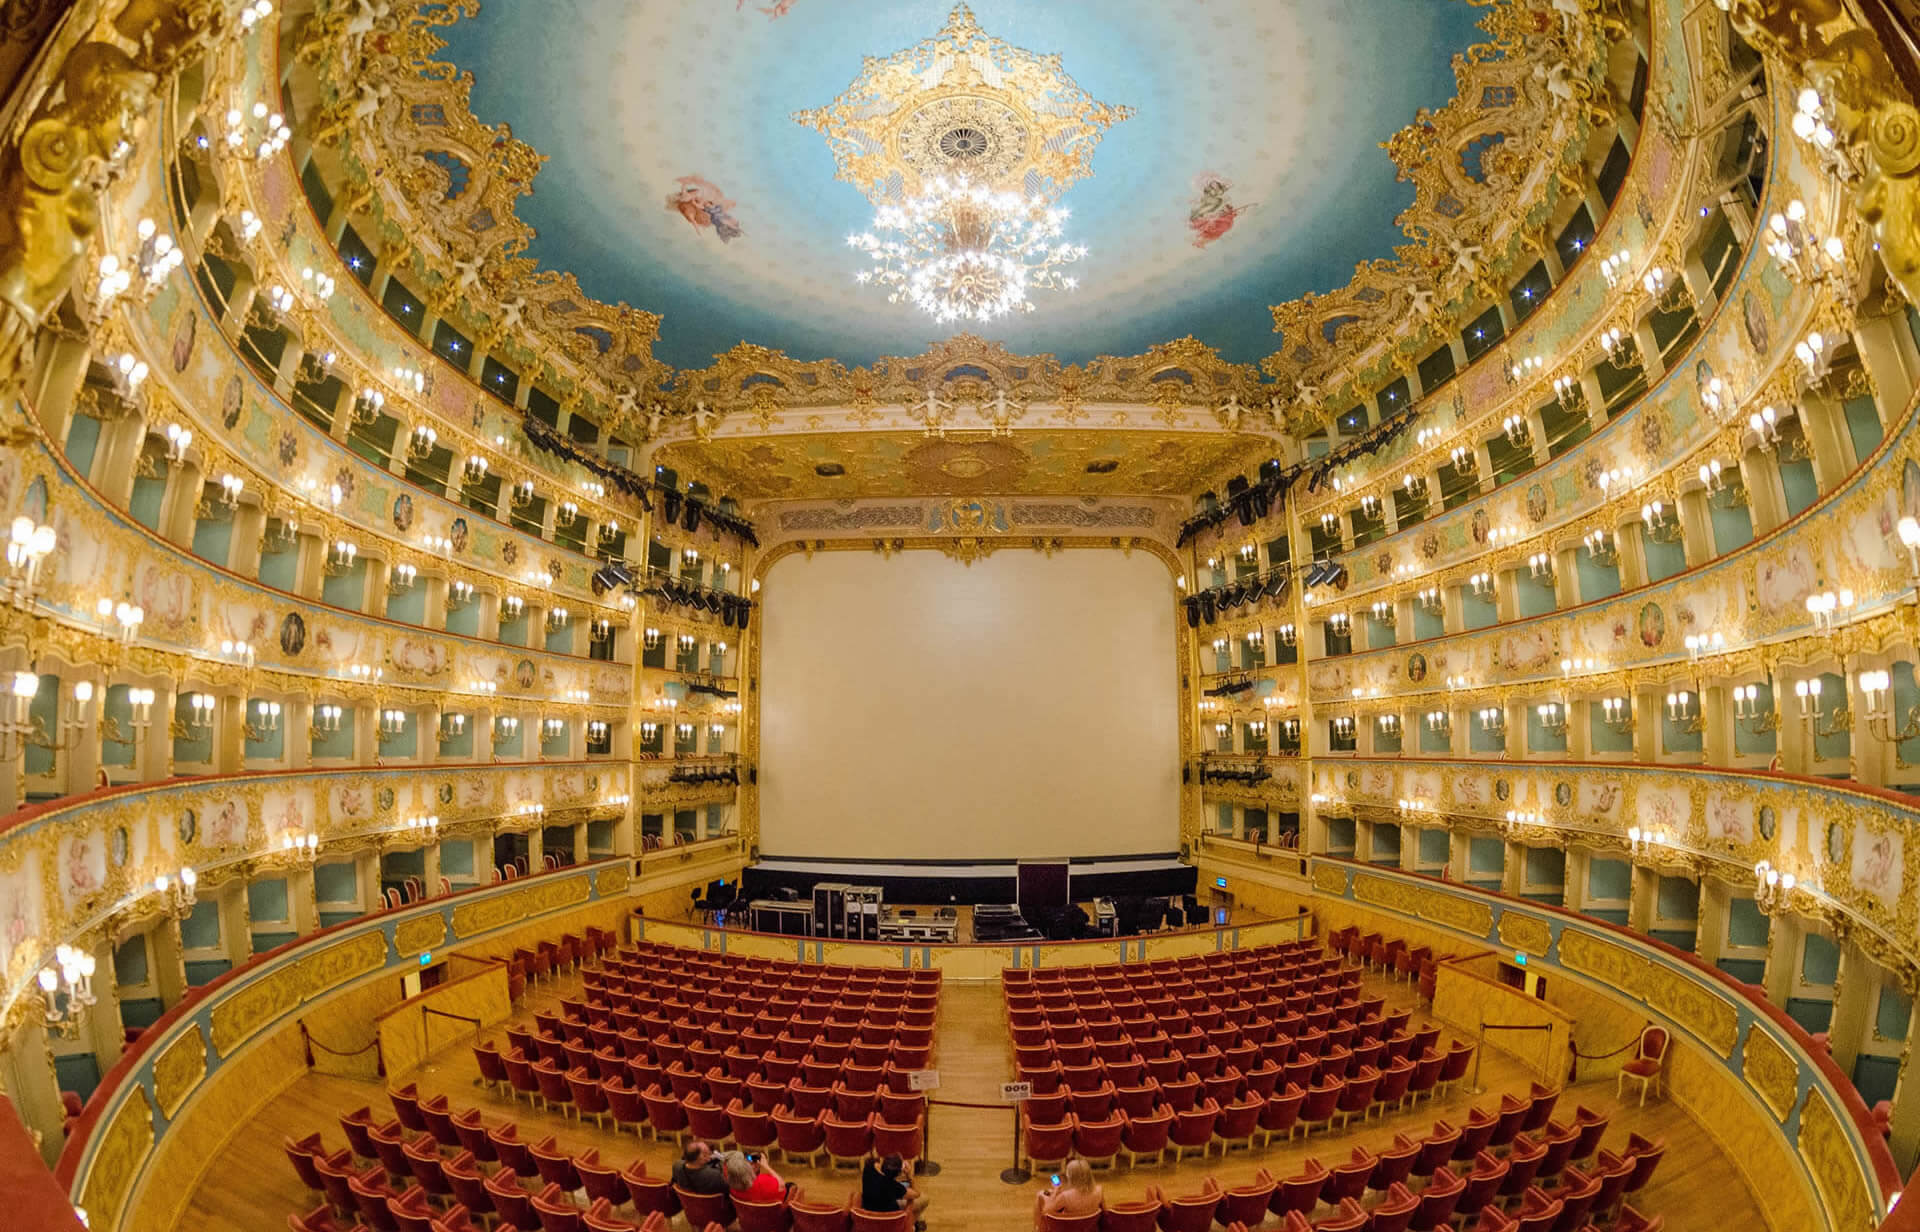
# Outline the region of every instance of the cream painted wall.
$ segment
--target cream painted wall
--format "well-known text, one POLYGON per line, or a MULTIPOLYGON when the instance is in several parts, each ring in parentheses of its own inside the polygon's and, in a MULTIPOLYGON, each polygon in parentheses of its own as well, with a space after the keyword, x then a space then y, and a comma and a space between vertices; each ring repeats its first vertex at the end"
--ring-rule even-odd
POLYGON ((850 859, 995 859, 1170 852, 1178 847, 1179 760, 1173 578, 1151 554, 1088 549, 1053 554, 1004 550, 967 565, 938 552, 793 554, 776 561, 763 582, 759 765, 761 848, 766 857, 805 856, 850 859))

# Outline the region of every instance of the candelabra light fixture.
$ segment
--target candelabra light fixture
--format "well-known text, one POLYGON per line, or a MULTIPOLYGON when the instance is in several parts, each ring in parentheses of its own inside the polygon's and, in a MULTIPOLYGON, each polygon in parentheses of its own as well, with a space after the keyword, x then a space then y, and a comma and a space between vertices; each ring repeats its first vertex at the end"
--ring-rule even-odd
POLYGON ((1569 710, 1558 702, 1540 703, 1536 708, 1536 717, 1541 730, 1552 736, 1562 736, 1566 733, 1569 723, 1569 710))
POLYGON ((1897 709, 1892 703, 1892 676, 1885 668, 1861 672, 1857 679, 1869 732, 1882 742, 1897 744, 1920 735, 1920 705, 1913 706, 1903 721, 1899 720, 1897 709))
POLYGON ((1815 631, 1825 635, 1830 635, 1851 620, 1856 602, 1855 594, 1849 588, 1843 588, 1838 591, 1825 591, 1809 596, 1804 603, 1815 631))
POLYGON ((441 714, 438 729, 438 738, 440 742, 446 742, 457 738, 465 734, 468 715, 450 712, 441 714))
POLYGON ((1370 607, 1370 614, 1375 621, 1385 626, 1392 627, 1395 622, 1395 604, 1385 600, 1375 600, 1370 607))
POLYGON ((1641 516, 1644 532, 1651 541, 1661 543, 1672 543, 1681 540, 1682 530, 1677 519, 1671 516, 1671 511, 1663 501, 1656 500, 1642 505, 1641 516))
POLYGON ((316 862, 319 839, 318 835, 312 831, 298 832, 284 831, 281 838, 281 856, 286 862, 298 865, 311 865, 316 862))
POLYGON ((382 738, 396 736, 402 733, 406 727, 407 711, 397 708, 381 708, 378 713, 378 731, 382 738))
POLYGON ((1794 353, 1802 365, 1808 384, 1818 384, 1826 379, 1832 370, 1833 350, 1832 343, 1817 330, 1811 332, 1801 341, 1795 344, 1794 353))
POLYGON ((1510 364, 1508 371, 1509 384, 1516 386, 1523 385, 1538 377, 1544 366, 1544 360, 1538 353, 1517 358, 1510 364))
POLYGON ((1911 516, 1901 517, 1896 526, 1898 539, 1908 552, 1910 581, 1920 584, 1920 520, 1911 516))
POLYGON ((1626 369, 1638 360, 1637 343, 1632 333, 1617 325, 1603 329, 1597 339, 1608 363, 1618 369, 1626 369))
POLYGON ((1793 133, 1810 147, 1819 159, 1825 172, 1841 183, 1849 183, 1858 178, 1860 170, 1847 146, 1839 140, 1833 127, 1834 113, 1832 108, 1814 87, 1801 89, 1796 101, 1796 111, 1789 124, 1793 133))
POLYGON ((1438 709, 1428 711, 1425 717, 1425 723, 1428 731, 1439 735, 1450 736, 1451 732, 1451 719, 1449 711, 1438 709))
POLYGON ((1391 737, 1399 736, 1403 728, 1399 714, 1389 713, 1376 716, 1376 727, 1381 734, 1391 737))
POLYGON ((1723 634, 1716 629, 1696 634, 1688 634, 1682 641, 1691 661, 1697 662, 1706 655, 1715 655, 1723 653, 1728 645, 1723 634))
POLYGON ((1634 723, 1631 704, 1628 698, 1617 696, 1601 699, 1602 717, 1603 722, 1615 731, 1623 734, 1632 730, 1634 723))
POLYGON ((1697 703, 1697 698, 1690 690, 1669 691, 1666 696, 1666 716, 1678 731, 1691 734, 1704 731, 1704 717, 1697 703))
POLYGON ((1524 415, 1516 413, 1506 416, 1502 422, 1502 429, 1510 444, 1516 448, 1523 448, 1530 440, 1530 427, 1524 415))
POLYGON ((104 630, 113 631, 120 646, 130 645, 144 620, 144 611, 142 607, 123 601, 117 602, 109 598, 102 598, 96 602, 96 616, 104 630))
POLYGON ((1327 618, 1327 624, 1330 631, 1336 636, 1345 637, 1350 633, 1351 624, 1349 615, 1345 612, 1333 612, 1327 618))
POLYGON ((429 425, 423 424, 415 426, 408 439, 407 452, 410 458, 418 460, 428 457, 437 447, 437 431, 429 425))
POLYGON ((1771 865, 1769 861, 1763 860, 1754 865, 1755 887, 1755 903, 1761 910, 1770 912, 1782 909, 1787 905, 1797 881, 1793 873, 1780 871, 1771 865))
POLYGON ((1527 562, 1530 576, 1535 580, 1551 583, 1554 579, 1555 569, 1552 554, 1545 552, 1530 554, 1527 562))
POLYGON ((1846 245, 1838 234, 1820 237, 1810 224, 1806 203, 1797 197, 1788 203, 1784 211, 1773 213, 1768 219, 1766 236, 1767 250, 1784 272, 1796 283, 1811 285, 1827 282, 1843 288, 1848 280, 1846 245))
POLYGON ((1506 717, 1504 709, 1498 706, 1481 707, 1476 713, 1483 731, 1491 735, 1503 735, 1506 728, 1506 717))
POLYGON ((411 836, 424 841, 431 841, 437 834, 440 821, 437 815, 412 815, 405 819, 404 828, 411 836))
POLYGON ((255 700, 252 709, 252 719, 246 723, 244 733, 247 741, 256 744, 264 743, 272 734, 280 729, 283 706, 279 701, 255 700))
POLYGON ((344 712, 342 707, 337 704, 327 703, 313 706, 309 724, 310 734, 313 739, 318 740, 329 734, 338 732, 341 728, 344 712))
POLYGON ((1492 594, 1493 581, 1492 574, 1486 571, 1481 571, 1473 574, 1467 579, 1469 588, 1472 594, 1479 598, 1485 598, 1492 594))
POLYGON ((56 946, 53 961, 39 971, 36 978, 42 1001, 42 1022, 48 1033, 61 1038, 77 1039, 86 1013, 97 1001, 91 985, 97 961, 92 953, 64 944, 56 946))
POLYGON ((1756 735, 1780 729, 1780 716, 1772 704, 1771 685, 1766 689, 1767 703, 1763 711, 1760 700, 1763 691, 1760 685, 1753 683, 1735 686, 1732 691, 1736 722, 1746 723, 1749 731, 1756 735))
POLYGON ((176 920, 183 920, 191 914, 197 899, 197 872, 190 866, 183 866, 173 878, 163 874, 156 877, 153 883, 154 893, 160 900, 163 909, 176 920))
POLYGON ((1419 591, 1416 596, 1416 603, 1422 608, 1430 613, 1441 613, 1444 609, 1444 599, 1441 590, 1437 587, 1428 587, 1419 591))
POLYGON ((1664 314, 1672 314, 1692 306, 1693 300, 1691 289, 1683 276, 1671 274, 1662 267, 1656 265, 1642 278, 1642 287, 1654 303, 1658 311, 1664 314))
POLYGON ((1601 260, 1600 267, 1601 272, 1609 288, 1614 289, 1621 285, 1624 280, 1630 276, 1631 252, 1624 247, 1601 260))
POLYGON ((1662 827, 1641 827, 1636 825, 1630 827, 1627 833, 1630 851, 1635 856, 1647 856, 1668 844, 1668 832, 1662 827))
POLYGON ((339 539, 330 543, 323 569, 328 576, 341 576, 351 571, 357 560, 357 545, 345 539, 339 539))
POLYGON ((57 533, 51 525, 38 525, 29 517, 22 515, 13 518, 6 548, 6 560, 9 573, 7 586, 8 596, 17 606, 31 605, 38 591, 41 565, 57 544, 57 533))

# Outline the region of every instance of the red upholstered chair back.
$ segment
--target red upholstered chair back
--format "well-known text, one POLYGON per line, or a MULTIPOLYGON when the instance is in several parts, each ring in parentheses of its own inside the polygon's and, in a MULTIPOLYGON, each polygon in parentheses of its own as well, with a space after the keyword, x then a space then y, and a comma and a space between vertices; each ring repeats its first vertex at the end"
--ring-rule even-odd
POLYGON ((1101 1225, 1102 1212, 1096 1211, 1083 1215, 1045 1215, 1041 1222, 1043 1232, 1098 1232, 1101 1225))
POLYGON ((1160 1208, 1158 1201, 1137 1201, 1108 1207, 1101 1213, 1100 1232, 1155 1232, 1160 1208))
POLYGON ((1642 1031, 1636 1056, 1640 1059, 1656 1062, 1662 1062, 1670 1044, 1670 1038, 1666 1029, 1651 1024, 1642 1031))

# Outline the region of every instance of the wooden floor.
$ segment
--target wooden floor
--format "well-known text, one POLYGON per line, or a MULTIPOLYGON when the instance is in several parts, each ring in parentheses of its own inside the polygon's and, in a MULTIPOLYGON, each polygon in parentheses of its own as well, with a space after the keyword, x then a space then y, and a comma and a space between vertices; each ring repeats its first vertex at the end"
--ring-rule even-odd
MULTIPOLYGON (((282 1232, 287 1214, 314 1205, 280 1149, 282 1138, 321 1130, 331 1150, 346 1145, 336 1117, 365 1104, 392 1115, 380 1084, 308 1074, 235 1133, 193 1195, 180 1226, 198 1232, 282 1232)), ((1764 1226, 1757 1205, 1726 1156, 1674 1105, 1658 1101, 1643 1108, 1617 1105, 1611 1082, 1588 1082, 1565 1091, 1555 1112, 1567 1116, 1578 1102, 1613 1115, 1604 1145, 1617 1148, 1631 1131, 1668 1140, 1668 1153, 1636 1205, 1643 1213, 1664 1212, 1671 1232, 1764 1226)), ((1013 1117, 1010 1109, 965 1109, 935 1106, 930 1115, 928 1155, 942 1170, 920 1182, 933 1201, 927 1220, 935 1229, 1030 1229, 1033 1197, 1046 1177, 1015 1187, 998 1179, 1013 1157, 1013 1117)), ((1493 1104, 1504 1090, 1525 1091, 1528 1076, 1506 1056, 1489 1050, 1480 1075, 1485 1094, 1473 1098, 1462 1087, 1452 1096, 1346 1131, 1252 1152, 1101 1175, 1109 1200, 1140 1197, 1150 1184, 1177 1193, 1195 1190, 1209 1173, 1229 1185, 1251 1178, 1260 1167, 1285 1177, 1314 1155, 1329 1163, 1346 1158, 1354 1146, 1383 1149, 1397 1132, 1422 1134, 1437 1116, 1459 1124, 1471 1103, 1493 1104)), ((995 983, 944 986, 935 1041, 942 1099, 981 1103, 994 1102, 1012 1064, 999 986, 995 983)), ((553 1135, 572 1151, 597 1146, 608 1163, 641 1157, 652 1174, 669 1170, 673 1148, 514 1103, 480 1089, 470 1049, 463 1044, 444 1052, 423 1069, 394 1079, 416 1081, 423 1094, 446 1092, 456 1109, 478 1104, 488 1120, 517 1119, 523 1139, 553 1135)), ((855 1187, 855 1173, 795 1167, 780 1172, 814 1198, 841 1199, 855 1187)), ((577 977, 531 992, 518 1017, 530 1025, 533 1011, 580 987, 577 977)), ((1368 986, 1401 1006, 1414 1003, 1407 987, 1368 979, 1368 986)), ((1415 1025, 1429 1019, 1415 1009, 1415 1025)))

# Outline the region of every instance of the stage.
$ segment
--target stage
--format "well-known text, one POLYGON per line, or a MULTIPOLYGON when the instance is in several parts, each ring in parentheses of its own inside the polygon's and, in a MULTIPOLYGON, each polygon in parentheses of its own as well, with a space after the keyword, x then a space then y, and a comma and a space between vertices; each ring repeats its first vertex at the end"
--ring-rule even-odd
MULTIPOLYGON (((740 898, 750 901, 774 896, 779 890, 791 890, 806 902, 815 883, 840 883, 879 887, 888 903, 951 906, 978 904, 1008 904, 1016 902, 1018 862, 941 861, 827 860, 766 856, 745 870, 740 898)), ((1170 852, 1134 856, 1069 859, 1071 901, 1084 902, 1099 897, 1180 897, 1195 893, 1197 870, 1170 852)))

